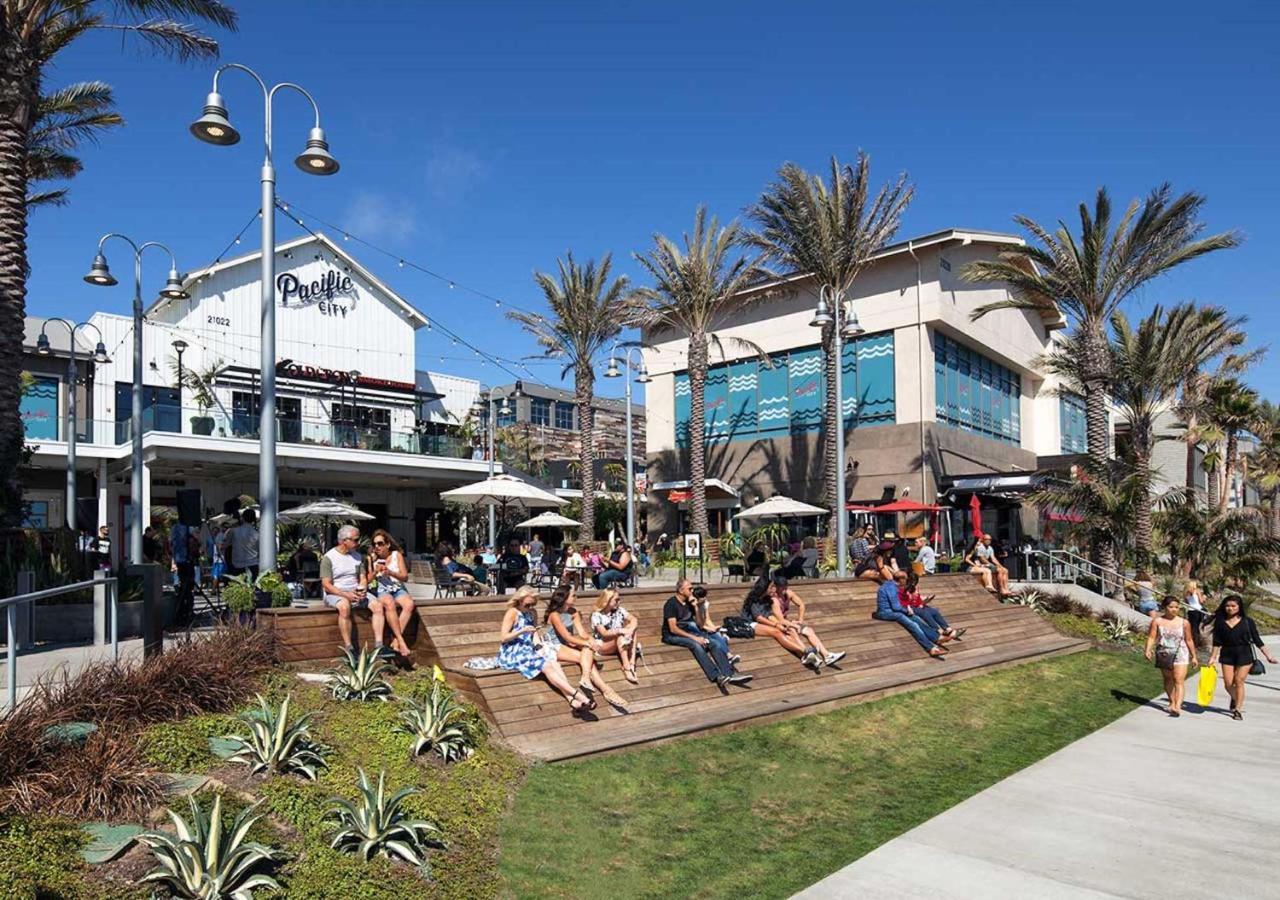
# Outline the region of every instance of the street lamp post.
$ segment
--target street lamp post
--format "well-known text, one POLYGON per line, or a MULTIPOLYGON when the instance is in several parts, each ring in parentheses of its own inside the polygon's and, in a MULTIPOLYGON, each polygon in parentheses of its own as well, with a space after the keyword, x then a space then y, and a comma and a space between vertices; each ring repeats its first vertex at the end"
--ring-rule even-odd
MULTIPOLYGON (((628 550, 634 553, 635 541, 635 504, 633 442, 631 360, 633 353, 637 354, 638 361, 636 382, 644 384, 650 383, 651 379, 644 364, 643 357, 638 346, 626 346, 621 356, 625 372, 625 421, 626 443, 625 455, 626 475, 626 529, 628 550)), ((605 376, 611 378, 619 376, 617 346, 611 354, 605 376)))
POLYGON ((181 423, 183 415, 183 386, 184 382, 183 355, 188 348, 188 343, 180 338, 172 342, 171 346, 175 350, 177 357, 177 383, 178 403, 179 429, 181 430, 181 423))
POLYGON ((105 364, 110 362, 100 330, 91 322, 72 323, 60 317, 51 317, 43 322, 37 341, 37 353, 43 356, 51 355, 51 348, 46 331, 49 322, 58 322, 68 329, 69 337, 69 349, 67 374, 68 396, 68 416, 67 439, 68 450, 66 480, 66 525, 74 534, 77 530, 76 487, 77 420, 77 398, 76 335, 80 328, 93 328, 99 338, 92 357, 95 363, 105 364))
POLYGON ((312 108, 315 119, 304 150, 295 160, 297 167, 308 174, 329 175, 338 172, 339 164, 330 153, 320 121, 319 109, 312 96, 298 84, 283 82, 269 87, 259 75, 247 66, 231 62, 220 67, 213 74, 212 91, 207 96, 202 116, 189 127, 193 135, 204 142, 222 146, 237 144, 241 134, 230 124, 226 106, 218 89, 219 75, 231 68, 251 76, 262 90, 264 101, 264 160, 261 171, 261 267, 260 332, 261 405, 259 429, 259 559, 261 572, 274 571, 276 552, 276 520, 278 504, 276 462, 275 377, 275 332, 274 271, 276 180, 272 151, 273 132, 272 107, 275 94, 282 89, 290 89, 304 96, 312 108))
POLYGON ((349 419, 351 434, 351 448, 359 448, 359 419, 357 401, 357 388, 358 380, 361 374, 359 370, 351 370, 349 374, 351 386, 351 406, 349 419))
MULTIPOLYGON (((496 418, 498 414, 507 415, 513 411, 508 396, 497 397, 495 389, 491 388, 483 391, 488 413, 487 417, 488 421, 487 435, 488 445, 488 476, 491 480, 495 474, 495 446, 496 418)), ((496 515, 494 507, 491 503, 488 508, 488 541, 491 552, 496 552, 496 515)), ((523 393, 522 382, 517 380, 510 397, 518 399, 523 393)))
POLYGON ((833 326, 833 343, 832 352, 836 361, 836 374, 834 387, 835 419, 836 477, 837 555, 837 575, 845 578, 847 571, 847 541, 846 514, 845 447, 842 378, 843 368, 843 339, 853 339, 865 332, 859 322, 851 303, 846 310, 845 292, 824 284, 820 290, 819 301, 811 326, 821 328, 827 326, 833 326))
POLYGON ((144 314, 141 296, 142 254, 152 247, 166 251, 170 257, 171 267, 164 286, 159 293, 162 298, 177 300, 188 299, 189 295, 177 270, 176 258, 169 247, 159 242, 150 241, 139 244, 119 233, 108 233, 101 238, 90 271, 83 279, 88 283, 100 286, 112 286, 119 283, 110 272, 103 250, 106 240, 115 238, 128 244, 134 251, 133 345, 133 369, 131 423, 131 502, 134 526, 130 536, 130 562, 136 565, 143 564, 143 532, 146 526, 147 511, 143 510, 143 433, 142 424, 143 334, 144 314))

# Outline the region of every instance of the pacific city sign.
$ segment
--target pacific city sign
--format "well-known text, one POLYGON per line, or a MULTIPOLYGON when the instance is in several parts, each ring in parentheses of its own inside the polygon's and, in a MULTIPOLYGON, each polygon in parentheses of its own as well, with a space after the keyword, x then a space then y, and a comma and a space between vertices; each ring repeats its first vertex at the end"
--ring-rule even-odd
POLYGON ((352 277, 330 267, 320 279, 303 282, 294 273, 283 273, 276 278, 276 288, 281 306, 287 308, 298 308, 314 306, 324 315, 346 317, 356 306, 357 294, 352 277))

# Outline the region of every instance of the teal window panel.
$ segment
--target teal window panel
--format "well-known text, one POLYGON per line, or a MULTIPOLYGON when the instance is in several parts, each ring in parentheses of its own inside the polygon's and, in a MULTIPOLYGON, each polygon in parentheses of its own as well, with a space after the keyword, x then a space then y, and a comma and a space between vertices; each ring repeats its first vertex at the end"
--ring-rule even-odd
POLYGON ((760 362, 757 358, 732 363, 729 367, 728 388, 729 414, 729 440, 754 437, 758 433, 757 402, 760 362))
POLYGON ((719 365, 709 369, 704 387, 705 409, 704 434, 709 442, 723 442, 729 439, 730 424, 729 399, 728 393, 729 371, 727 366, 719 365))
POLYGON ((1021 378, 1017 373, 986 357, 940 334, 935 334, 935 414, 939 422, 1009 443, 1020 444, 1020 414, 1021 378))
POLYGON ((790 427, 789 366, 789 354, 783 353, 771 357, 771 367, 760 366, 757 375, 758 384, 756 409, 757 427, 760 434, 765 435, 788 431, 790 427))
POLYGON ((674 394, 675 416, 675 434, 677 447, 686 448, 690 446, 689 434, 691 410, 691 388, 688 373, 680 373, 675 376, 674 394))
POLYGON ((823 355, 819 347, 807 350, 791 352, 789 362, 790 427, 791 433, 803 433, 821 430, 822 423, 823 389, 823 355))
POLYGON ((20 414, 23 424, 25 437, 29 439, 59 440, 59 380, 53 377, 35 376, 33 381, 20 400, 20 414))
POLYGON ((858 418, 860 424, 878 424, 894 422, 896 417, 895 358, 894 338, 892 332, 859 338, 856 343, 858 418))

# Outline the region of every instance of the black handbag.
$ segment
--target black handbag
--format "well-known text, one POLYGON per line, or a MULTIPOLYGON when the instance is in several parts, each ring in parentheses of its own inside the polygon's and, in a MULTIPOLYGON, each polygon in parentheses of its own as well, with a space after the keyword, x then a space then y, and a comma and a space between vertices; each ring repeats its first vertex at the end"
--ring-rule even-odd
POLYGON ((754 623, 744 617, 738 616, 726 616, 723 621, 723 629, 728 637, 738 639, 754 638, 754 623))
POLYGON ((1266 668, 1262 661, 1258 657, 1256 641, 1261 641, 1256 625, 1251 618, 1246 617, 1250 651, 1253 659, 1252 665, 1250 669, 1250 674, 1255 676, 1265 674, 1266 668))

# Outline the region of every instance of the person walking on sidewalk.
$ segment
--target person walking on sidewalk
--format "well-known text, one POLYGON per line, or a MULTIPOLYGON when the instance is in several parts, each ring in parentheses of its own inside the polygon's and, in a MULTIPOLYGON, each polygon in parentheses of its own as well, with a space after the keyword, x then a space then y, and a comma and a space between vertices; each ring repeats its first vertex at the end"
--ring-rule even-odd
POLYGON ((1152 616, 1144 652, 1146 658, 1154 662, 1161 672, 1168 701, 1168 714, 1172 717, 1180 717, 1185 690, 1185 679, 1189 663, 1199 664, 1194 633, 1189 622, 1180 616, 1181 604, 1177 597, 1167 596, 1161 601, 1158 614, 1152 616))
POLYGON ((1223 600, 1215 613, 1212 634, 1213 648, 1210 660, 1210 667, 1221 662, 1223 683, 1227 690, 1231 701, 1230 708, 1233 719, 1242 721, 1246 679, 1256 660, 1255 646, 1270 664, 1277 665, 1276 661, 1263 642, 1254 621, 1244 613, 1243 602, 1238 595, 1230 595, 1223 600))

